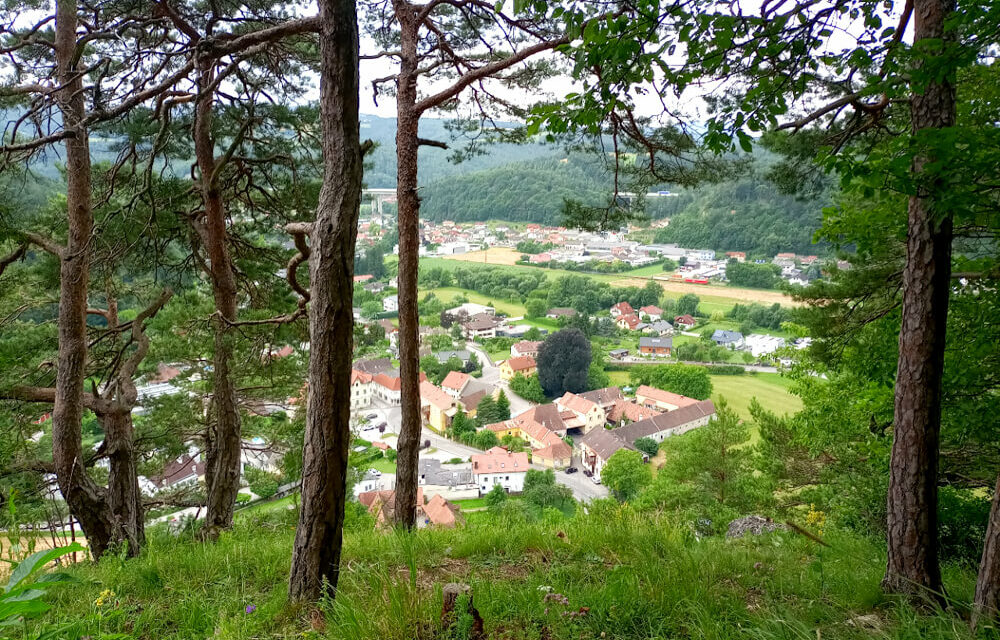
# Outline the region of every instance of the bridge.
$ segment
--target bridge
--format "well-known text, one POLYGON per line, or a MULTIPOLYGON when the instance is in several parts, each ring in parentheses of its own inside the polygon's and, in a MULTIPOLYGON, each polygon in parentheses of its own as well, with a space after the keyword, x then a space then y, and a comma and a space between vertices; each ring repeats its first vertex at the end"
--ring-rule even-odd
POLYGON ((372 216, 373 220, 377 216, 379 224, 383 224, 383 203, 396 203, 396 188, 372 188, 372 189, 362 189, 362 202, 367 198, 370 198, 372 209, 372 216))

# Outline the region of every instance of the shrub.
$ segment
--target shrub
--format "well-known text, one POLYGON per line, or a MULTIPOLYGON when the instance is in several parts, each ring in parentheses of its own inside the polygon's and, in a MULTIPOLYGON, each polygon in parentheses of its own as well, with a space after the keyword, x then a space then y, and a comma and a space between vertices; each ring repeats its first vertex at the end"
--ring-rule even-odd
POLYGON ((640 451, 647 454, 650 458, 655 457, 659 449, 659 444, 651 438, 647 437, 637 439, 633 444, 640 451))

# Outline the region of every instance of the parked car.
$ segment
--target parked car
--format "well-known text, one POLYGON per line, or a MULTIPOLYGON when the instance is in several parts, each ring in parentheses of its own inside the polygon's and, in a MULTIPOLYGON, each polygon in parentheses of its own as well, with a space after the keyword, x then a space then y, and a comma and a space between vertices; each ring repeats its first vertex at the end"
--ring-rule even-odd
POLYGON ((579 470, 575 467, 570 467, 565 470, 566 475, 567 474, 572 474, 577 472, 579 470))
POLYGON ((584 469, 583 474, 587 477, 592 477, 592 475, 593 475, 591 471, 587 469, 584 469))
POLYGON ((593 475, 592 480, 594 483, 595 484, 599 485, 601 484, 601 480, 600 477, 596 476, 594 476, 593 475))
POLYGON ((378 414, 376 413, 370 413, 366 415, 366 419, 369 420, 373 420, 378 418, 378 414))

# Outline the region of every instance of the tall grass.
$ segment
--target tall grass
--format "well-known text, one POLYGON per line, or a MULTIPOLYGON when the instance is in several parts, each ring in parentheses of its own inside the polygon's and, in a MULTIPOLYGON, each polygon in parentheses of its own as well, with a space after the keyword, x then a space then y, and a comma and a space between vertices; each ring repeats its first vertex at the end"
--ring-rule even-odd
MULTIPOLYGON (((182 639, 327 638, 398 640, 454 637, 440 628, 441 588, 447 581, 467 582, 490 637, 517 639, 640 638, 770 639, 891 638, 963 638, 969 635, 959 607, 947 612, 920 612, 882 595, 879 585, 885 563, 884 550, 875 542, 837 531, 827 532, 832 548, 826 549, 790 532, 741 540, 699 539, 688 524, 675 521, 676 516, 638 513, 631 507, 600 503, 570 520, 552 510, 532 522, 517 514, 481 518, 461 529, 379 533, 366 529, 347 532, 337 598, 319 603, 319 619, 306 608, 288 605, 285 592, 295 512, 253 513, 212 545, 154 530, 147 550, 138 559, 111 558, 73 571, 84 582, 52 591, 55 606, 46 623, 78 621, 78 637, 114 632, 130 638, 182 639), (97 608, 93 600, 106 588, 115 593, 114 603, 97 608)), ((950 597, 957 603, 970 601, 975 575, 958 567, 945 568, 950 597)))

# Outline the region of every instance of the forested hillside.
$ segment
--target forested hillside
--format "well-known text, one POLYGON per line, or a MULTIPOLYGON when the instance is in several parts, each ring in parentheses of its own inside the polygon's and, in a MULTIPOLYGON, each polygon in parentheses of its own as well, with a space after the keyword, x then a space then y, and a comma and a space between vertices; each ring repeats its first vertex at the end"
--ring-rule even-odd
POLYGON ((656 202, 650 204, 650 213, 655 217, 660 213, 671 217, 671 224, 657 233, 656 241, 674 243, 684 246, 710 248, 719 251, 743 251, 771 256, 779 252, 816 253, 823 249, 812 244, 812 236, 821 223, 823 207, 832 203, 828 200, 802 200, 779 192, 775 186, 761 177, 749 177, 737 181, 703 186, 696 189, 682 191, 680 196, 667 203, 656 202), (657 211, 656 207, 665 205, 670 209, 657 211))
POLYGON ((559 224, 562 218, 562 209, 565 199, 574 199, 593 205, 603 204, 611 191, 607 179, 602 180, 595 166, 581 159, 567 159, 551 156, 543 159, 512 163, 491 169, 473 172, 433 182, 423 189, 422 215, 431 220, 449 219, 458 222, 486 220, 490 219, 559 224))

